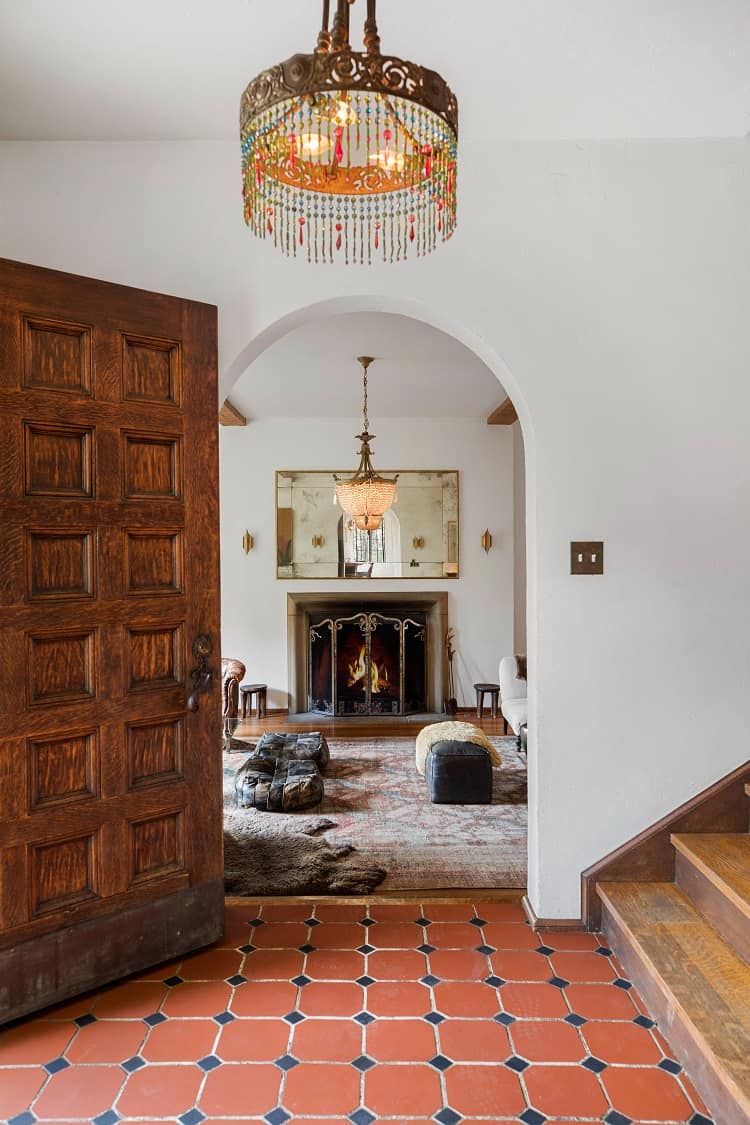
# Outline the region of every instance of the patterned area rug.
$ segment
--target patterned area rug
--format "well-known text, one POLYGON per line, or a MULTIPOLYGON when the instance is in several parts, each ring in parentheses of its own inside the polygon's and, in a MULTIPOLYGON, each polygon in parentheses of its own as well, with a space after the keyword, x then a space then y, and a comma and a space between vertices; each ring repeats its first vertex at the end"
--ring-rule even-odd
MULTIPOLYGON (((525 887, 526 883, 527 849, 526 761, 515 749, 515 738, 491 737, 503 756, 503 768, 493 770, 493 801, 491 805, 432 805, 429 800, 425 780, 417 774, 414 763, 414 738, 400 738, 330 739, 331 761, 325 773, 325 797, 318 808, 309 811, 335 822, 326 835, 331 844, 352 842, 364 859, 385 869, 389 874, 378 890, 468 889, 525 887)), ((233 807, 232 778, 246 756, 235 750, 224 755, 225 801, 228 813, 233 807)), ((293 826, 297 814, 262 813, 293 826)))

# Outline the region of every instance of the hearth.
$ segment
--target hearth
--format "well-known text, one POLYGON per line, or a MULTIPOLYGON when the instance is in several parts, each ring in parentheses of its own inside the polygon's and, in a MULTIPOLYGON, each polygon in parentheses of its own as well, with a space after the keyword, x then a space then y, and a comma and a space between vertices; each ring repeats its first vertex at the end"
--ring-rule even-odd
POLYGON ((417 592, 395 596, 379 592, 357 593, 348 591, 334 594, 288 593, 287 602, 290 712, 314 711, 323 716, 399 716, 440 710, 445 693, 447 668, 443 641, 447 627, 448 594, 444 592, 417 592))
POLYGON ((313 616, 309 628, 309 710, 326 714, 341 715, 400 715, 424 711, 426 707, 426 614, 406 611, 385 613, 366 609, 361 612, 345 616, 313 616))

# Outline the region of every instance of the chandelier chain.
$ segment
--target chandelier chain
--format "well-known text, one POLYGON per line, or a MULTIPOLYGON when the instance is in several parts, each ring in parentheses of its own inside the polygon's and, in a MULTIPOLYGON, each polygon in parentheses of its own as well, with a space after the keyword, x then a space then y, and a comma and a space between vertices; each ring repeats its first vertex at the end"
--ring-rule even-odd
POLYGON ((363 365, 364 377, 363 376, 364 399, 364 408, 363 412, 364 418, 364 432, 369 433, 368 404, 368 369, 367 365, 363 365))

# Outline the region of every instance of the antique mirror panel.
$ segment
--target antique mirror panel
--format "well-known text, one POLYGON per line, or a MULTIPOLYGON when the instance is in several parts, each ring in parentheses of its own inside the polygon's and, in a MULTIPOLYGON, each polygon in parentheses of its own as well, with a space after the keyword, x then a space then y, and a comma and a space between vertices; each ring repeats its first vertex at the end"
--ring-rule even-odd
MULTIPOLYGON (((276 475, 277 578, 319 579, 456 578, 459 573, 459 497, 458 472, 454 470, 399 471, 397 501, 385 515, 380 530, 372 532, 360 531, 335 501, 334 471, 280 470, 276 475)), ((336 476, 347 478, 351 471, 337 470, 336 476)), ((382 476, 393 477, 397 470, 384 470, 382 476)))

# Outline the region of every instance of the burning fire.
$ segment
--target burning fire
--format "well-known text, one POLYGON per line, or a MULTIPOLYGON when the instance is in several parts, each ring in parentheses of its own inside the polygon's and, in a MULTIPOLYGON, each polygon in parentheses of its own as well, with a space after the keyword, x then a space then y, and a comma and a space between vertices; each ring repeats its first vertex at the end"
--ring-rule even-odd
POLYGON ((371 658, 368 671, 365 655, 365 646, 363 645, 360 650, 358 659, 348 664, 349 679, 348 686, 354 686, 369 677, 371 694, 384 692, 389 689, 388 672, 384 664, 381 669, 376 662, 371 658))

